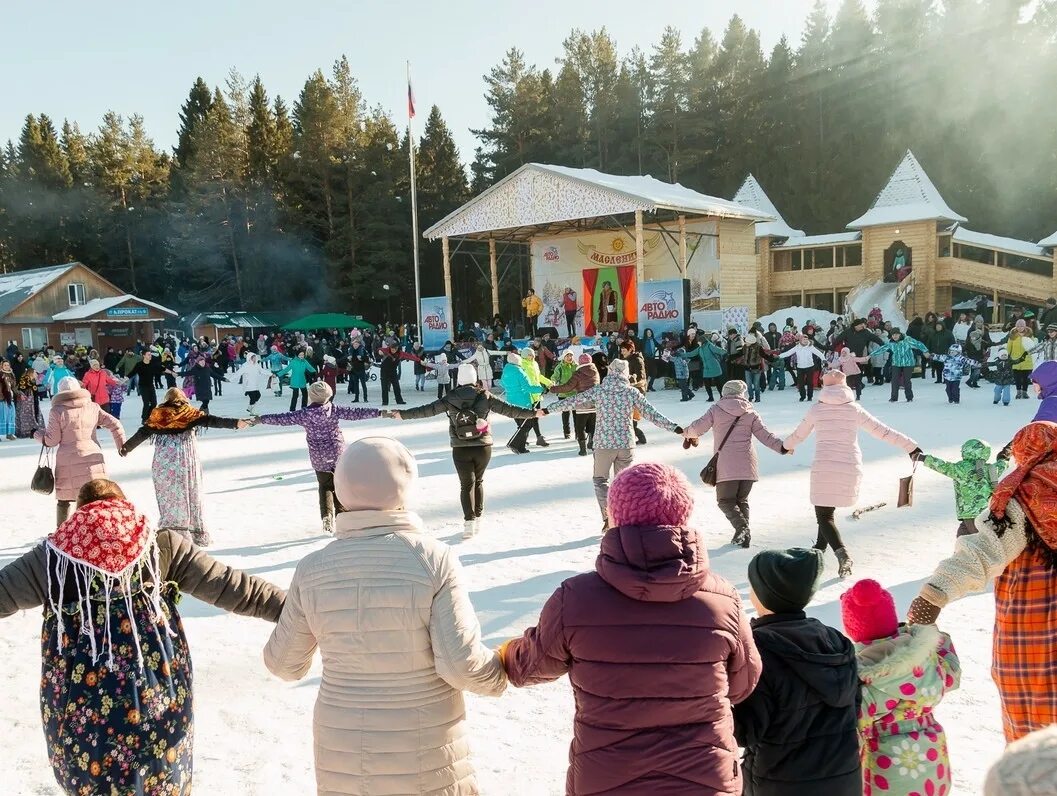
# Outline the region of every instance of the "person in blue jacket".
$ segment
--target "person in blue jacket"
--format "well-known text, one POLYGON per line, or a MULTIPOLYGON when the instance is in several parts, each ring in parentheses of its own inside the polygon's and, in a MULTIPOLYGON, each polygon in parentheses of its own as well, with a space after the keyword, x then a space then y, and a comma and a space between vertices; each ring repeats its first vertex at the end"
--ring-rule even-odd
POLYGON ((307 391, 308 383, 307 373, 316 374, 316 368, 307 360, 305 351, 302 349, 297 352, 296 358, 289 361, 285 368, 275 375, 280 379, 287 374, 290 378, 291 398, 289 411, 294 412, 299 394, 301 398, 301 409, 307 408, 308 400, 308 395, 307 391))
MULTIPOLYGON (((528 409, 532 408, 543 391, 543 386, 532 386, 522 366, 519 354, 511 352, 507 357, 507 361, 499 381, 505 392, 507 403, 513 406, 528 409)), ((540 433, 537 418, 526 420, 518 420, 518 430, 506 446, 516 453, 524 454, 529 452, 526 443, 529 432, 534 429, 538 437, 540 433)))

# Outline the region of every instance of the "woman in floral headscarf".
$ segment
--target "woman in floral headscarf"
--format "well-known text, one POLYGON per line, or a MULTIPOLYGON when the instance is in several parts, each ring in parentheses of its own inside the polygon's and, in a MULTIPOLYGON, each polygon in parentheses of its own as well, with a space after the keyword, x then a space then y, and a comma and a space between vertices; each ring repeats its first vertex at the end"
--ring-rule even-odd
POLYGON ((959 537, 954 555, 940 563, 910 607, 909 619, 911 623, 932 624, 944 605, 967 594, 984 590, 993 580, 996 606, 992 674, 1001 698, 1005 736, 1009 743, 1057 721, 1057 668, 1054 664, 1054 651, 1057 647, 1057 446, 1057 422, 1032 422, 1019 431, 1009 446, 1017 465, 996 487, 988 507, 975 519, 979 534, 959 537))
POLYGON ((41 712, 49 758, 57 781, 65 794, 137 794, 141 796, 185 796, 191 793, 193 732, 192 671, 189 649, 177 607, 181 591, 230 612, 277 621, 283 609, 284 592, 266 581, 228 567, 199 550, 176 531, 156 531, 114 482, 99 478, 84 485, 78 494, 77 509, 54 533, 0 571, 0 618, 43 606, 41 712))

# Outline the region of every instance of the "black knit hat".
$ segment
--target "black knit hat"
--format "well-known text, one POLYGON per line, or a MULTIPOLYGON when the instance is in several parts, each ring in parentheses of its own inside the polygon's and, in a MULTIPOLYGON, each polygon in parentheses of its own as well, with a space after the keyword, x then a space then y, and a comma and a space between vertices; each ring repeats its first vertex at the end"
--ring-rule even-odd
POLYGON ((753 557, 748 568, 748 579, 760 603, 772 612, 781 613, 801 611, 812 599, 824 568, 823 553, 817 549, 796 547, 784 550, 765 550, 753 557))

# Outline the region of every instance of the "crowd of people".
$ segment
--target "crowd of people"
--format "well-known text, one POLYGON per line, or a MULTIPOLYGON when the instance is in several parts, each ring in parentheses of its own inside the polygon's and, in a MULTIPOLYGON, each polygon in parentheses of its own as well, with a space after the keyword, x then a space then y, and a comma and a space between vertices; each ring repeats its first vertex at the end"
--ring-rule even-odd
POLYGON ((375 334, 262 335, 255 340, 160 340, 138 351, 7 353, 0 380, 14 431, 56 449, 57 530, 0 571, 0 616, 42 607, 42 719, 54 776, 66 793, 185 794, 191 788, 193 723, 190 651, 179 620, 178 597, 184 591, 229 611, 277 623, 263 654, 267 669, 287 681, 306 677, 318 648, 325 662, 313 724, 319 793, 476 793, 462 692, 494 696, 568 675, 576 696, 567 793, 951 794, 953 772, 937 711, 944 694, 959 687, 960 666, 952 638, 935 624, 948 603, 995 585, 994 675, 1009 753, 988 776, 988 793, 1046 793, 1030 773, 1057 717, 1057 676, 1052 665, 1057 566, 1057 316, 1039 326, 1027 311, 994 332, 978 317, 915 319, 905 333, 876 316, 850 322, 705 334, 692 325, 683 334, 617 333, 600 340, 535 338, 518 350, 508 338, 426 352, 413 340, 375 334), (485 644, 454 554, 413 511, 417 468, 414 455, 394 439, 374 435, 345 446, 339 423, 380 417, 403 421, 446 415, 467 538, 481 531, 485 476, 494 446, 493 414, 517 421, 508 445, 518 456, 548 444, 539 421, 558 413, 580 456, 593 455, 592 484, 603 522, 596 570, 562 582, 526 633, 491 650, 485 644), (303 427, 318 486, 321 521, 334 540, 299 562, 288 592, 210 558, 196 438, 201 428, 241 430, 257 424, 303 427), (860 430, 883 440, 954 481, 957 528, 954 554, 937 563, 901 624, 892 595, 874 579, 853 583, 841 597, 843 633, 805 615, 833 549, 842 579, 852 577, 852 561, 835 522, 835 509, 855 505, 863 473, 860 430), (817 437, 809 492, 819 530, 813 547, 761 551, 748 564, 751 622, 734 587, 710 568, 705 539, 690 522, 695 493, 679 470, 634 456, 646 439, 641 420, 680 437, 688 450, 712 432, 711 484, 738 546, 750 546, 749 496, 758 475, 756 441, 778 455, 792 455, 811 434, 817 437), (962 381, 995 380, 995 403, 1038 395, 1037 416, 992 458, 987 442, 967 440, 959 462, 945 462, 867 412, 858 400, 865 388, 889 384, 913 400, 912 380, 931 375, 955 405, 962 381), (109 430, 122 457, 150 439, 160 520, 156 526, 108 479, 96 428, 109 430), (400 370, 404 363, 437 381, 437 399, 409 409, 338 406, 337 385, 366 402, 370 367, 380 369, 383 407, 390 392, 401 407, 400 370), (810 406, 796 429, 783 439, 769 430, 753 404, 787 386, 787 375, 810 406), (687 402, 703 387, 713 405, 685 428, 658 411, 648 395, 671 377, 687 402), (208 412, 212 393, 236 382, 248 398, 246 417, 223 419, 208 412), (118 419, 123 396, 136 388, 143 400, 142 427, 128 439, 118 419), (288 378, 292 399, 287 412, 258 414, 260 393, 288 378), (386 599, 348 600, 365 589, 386 599), (28 435, 18 422, 31 412, 28 435))

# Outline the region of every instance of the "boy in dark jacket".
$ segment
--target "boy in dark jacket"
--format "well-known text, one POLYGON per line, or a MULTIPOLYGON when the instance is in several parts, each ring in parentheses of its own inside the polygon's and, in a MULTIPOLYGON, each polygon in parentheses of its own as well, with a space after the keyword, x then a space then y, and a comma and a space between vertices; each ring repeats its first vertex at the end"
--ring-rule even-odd
POLYGON ((862 786, 857 717, 861 697, 854 646, 842 633, 806 616, 803 610, 814 594, 823 569, 822 553, 814 549, 795 548, 762 551, 749 563, 750 598, 760 616, 752 621, 753 637, 762 657, 763 674, 752 696, 734 708, 735 738, 745 750, 743 765, 745 796, 803 796, 810 793, 831 796, 862 796, 862 786))

